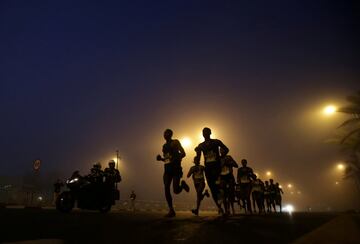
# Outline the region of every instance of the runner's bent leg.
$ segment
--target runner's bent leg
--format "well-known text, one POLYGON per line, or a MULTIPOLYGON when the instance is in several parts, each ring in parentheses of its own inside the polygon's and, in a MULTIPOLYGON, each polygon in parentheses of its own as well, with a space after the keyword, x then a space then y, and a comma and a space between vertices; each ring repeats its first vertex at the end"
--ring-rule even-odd
POLYGON ((181 176, 177 175, 175 176, 173 176, 173 190, 175 194, 177 194, 181 193, 181 192, 183 189, 181 185, 180 184, 181 176))
POLYGON ((198 183, 196 188, 197 196, 197 205, 196 209, 199 210, 201 202, 203 199, 204 198, 203 191, 205 187, 205 182, 200 182, 202 183, 198 183))

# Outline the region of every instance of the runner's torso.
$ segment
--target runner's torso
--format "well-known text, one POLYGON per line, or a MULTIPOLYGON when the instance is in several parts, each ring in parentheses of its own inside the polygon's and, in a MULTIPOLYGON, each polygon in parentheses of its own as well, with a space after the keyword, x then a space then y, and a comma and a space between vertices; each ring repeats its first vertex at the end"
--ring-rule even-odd
POLYGON ((219 162, 220 158, 220 155, 219 150, 220 144, 219 140, 213 139, 209 139, 211 140, 204 141, 203 143, 199 144, 198 148, 203 152, 205 160, 205 164, 219 162))
POLYGON ((253 170, 251 168, 247 167, 240 167, 238 170, 238 174, 239 180, 241 184, 246 184, 251 183, 251 177, 253 173, 253 170))
POLYGON ((253 185, 252 188, 254 192, 263 192, 263 187, 262 182, 258 179, 257 179, 253 181, 252 184, 253 185))
POLYGON ((271 187, 269 185, 265 185, 264 188, 264 194, 265 196, 269 196, 270 195, 270 191, 269 187, 271 187))
POLYGON ((174 166, 180 166, 181 164, 181 159, 182 161, 180 150, 180 144, 178 140, 171 140, 171 141, 164 144, 163 147, 163 154, 165 165, 165 167, 174 166))
POLYGON ((220 173, 222 176, 227 175, 233 175, 233 158, 229 155, 227 155, 222 158, 221 159, 221 173, 220 173))
POLYGON ((276 195, 276 186, 275 185, 271 185, 270 183, 269 187, 269 191, 271 195, 276 195))
POLYGON ((205 180, 204 175, 204 173, 205 167, 201 165, 197 165, 199 166, 192 166, 192 177, 195 183, 196 182, 203 181, 205 180))

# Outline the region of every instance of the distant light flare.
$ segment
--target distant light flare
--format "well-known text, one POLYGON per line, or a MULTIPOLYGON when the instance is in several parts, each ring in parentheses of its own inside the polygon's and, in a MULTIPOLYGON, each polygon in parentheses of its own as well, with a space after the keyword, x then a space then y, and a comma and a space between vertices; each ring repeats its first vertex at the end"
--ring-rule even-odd
POLYGON ((337 110, 337 108, 333 105, 330 105, 326 106, 323 110, 323 114, 327 116, 330 116, 334 114, 337 110))
POLYGON ((266 174, 267 176, 271 176, 272 174, 272 172, 271 171, 267 171, 266 174))
POLYGON ((294 206, 292 204, 288 204, 283 207, 283 211, 288 212, 289 214, 293 214, 291 213, 295 211, 295 210, 294 206))
POLYGON ((337 164, 337 169, 342 171, 343 170, 345 169, 345 165, 341 163, 337 164))

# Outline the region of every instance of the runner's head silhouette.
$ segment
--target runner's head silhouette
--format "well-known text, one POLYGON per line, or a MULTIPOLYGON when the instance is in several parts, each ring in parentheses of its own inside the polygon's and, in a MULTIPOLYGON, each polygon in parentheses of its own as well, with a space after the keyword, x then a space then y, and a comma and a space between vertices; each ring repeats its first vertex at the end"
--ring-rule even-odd
POLYGON ((273 179, 268 180, 270 181, 270 184, 273 184, 273 179))
POLYGON ((194 157, 194 163, 197 167, 200 163, 200 161, 196 159, 198 158, 196 157, 194 157))
POLYGON ((115 168, 115 161, 114 160, 110 160, 108 164, 110 168, 115 168))
POLYGON ((211 129, 207 127, 205 127, 202 132, 203 134, 203 136, 205 139, 206 140, 210 139, 211 131, 211 129))
POLYGON ((241 163, 243 167, 246 167, 247 165, 247 160, 246 159, 242 159, 241 163))
POLYGON ((173 135, 173 131, 170 129, 166 129, 164 132, 164 139, 167 141, 171 140, 173 135))
POLYGON ((102 167, 100 162, 98 162, 94 164, 93 167, 95 169, 96 169, 100 170, 101 168, 102 167))

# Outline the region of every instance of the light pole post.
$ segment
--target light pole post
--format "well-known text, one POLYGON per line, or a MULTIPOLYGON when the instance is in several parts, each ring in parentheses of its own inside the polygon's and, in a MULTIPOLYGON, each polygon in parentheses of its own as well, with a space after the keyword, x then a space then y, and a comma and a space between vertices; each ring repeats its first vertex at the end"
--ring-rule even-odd
MULTIPOLYGON (((119 154, 119 150, 116 150, 116 168, 118 171, 118 166, 120 157, 119 154)), ((116 181, 115 187, 116 185, 116 190, 117 188, 118 183, 116 181)))
POLYGON ((116 169, 118 169, 119 155, 119 150, 116 150, 116 169))

